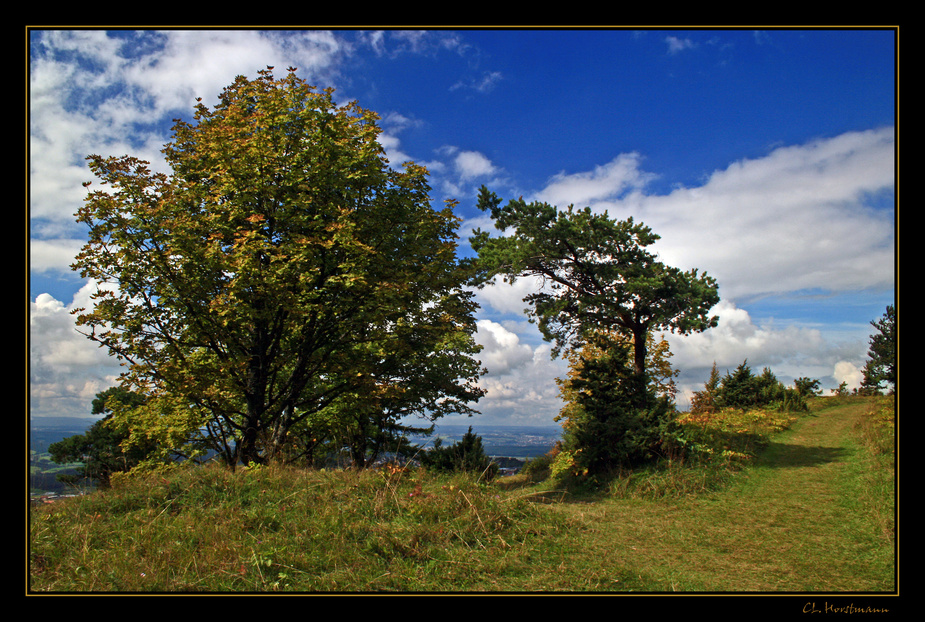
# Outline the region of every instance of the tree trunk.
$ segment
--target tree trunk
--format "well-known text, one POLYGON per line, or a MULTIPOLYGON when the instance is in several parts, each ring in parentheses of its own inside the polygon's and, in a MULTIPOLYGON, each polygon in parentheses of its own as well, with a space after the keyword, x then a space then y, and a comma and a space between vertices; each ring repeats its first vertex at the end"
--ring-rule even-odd
POLYGON ((635 327, 633 340, 634 352, 634 372, 637 376, 644 377, 646 373, 647 343, 648 330, 644 327, 635 327))
POLYGON ((647 346, 647 338, 648 334, 647 327, 638 326, 634 328, 633 348, 634 352, 634 385, 633 389, 634 401, 637 407, 643 408, 648 406, 648 382, 646 370, 647 346))
POLYGON ((249 413, 247 425, 242 435, 238 450, 238 461, 248 467, 251 463, 258 463, 262 462, 259 453, 257 441, 258 433, 256 420, 249 413))
POLYGON ((274 426, 268 442, 267 455, 270 459, 277 460, 282 460, 283 449, 287 438, 292 419, 293 410, 291 405, 287 405, 284 409, 282 414, 278 418, 274 426))
POLYGON ((247 411, 245 424, 238 452, 238 460, 247 467, 252 462, 261 462, 258 445, 258 434, 265 414, 267 386, 267 376, 264 362, 266 354, 266 338, 267 332, 261 326, 254 330, 246 381, 246 393, 247 411))

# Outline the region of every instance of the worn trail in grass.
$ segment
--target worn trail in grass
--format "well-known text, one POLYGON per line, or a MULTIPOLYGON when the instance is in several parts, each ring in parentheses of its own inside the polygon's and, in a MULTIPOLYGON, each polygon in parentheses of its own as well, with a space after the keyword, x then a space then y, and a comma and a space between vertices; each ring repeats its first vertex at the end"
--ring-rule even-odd
POLYGON ((561 588, 616 591, 775 592, 888 592, 894 590, 893 544, 883 537, 864 513, 856 483, 861 451, 852 439, 851 428, 864 404, 843 404, 803 418, 790 431, 776 438, 753 466, 737 475, 734 484, 721 492, 676 501, 600 501, 590 504, 561 504, 561 510, 573 514, 586 529, 568 555, 562 555, 563 576, 583 576, 584 585, 561 588))

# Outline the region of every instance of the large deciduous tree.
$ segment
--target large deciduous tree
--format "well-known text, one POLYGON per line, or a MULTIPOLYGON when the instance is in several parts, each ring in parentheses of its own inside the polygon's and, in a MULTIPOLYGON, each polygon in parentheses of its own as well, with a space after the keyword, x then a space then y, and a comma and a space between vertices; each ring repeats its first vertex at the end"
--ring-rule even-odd
POLYGON ((198 103, 193 122, 175 121, 173 140, 163 149, 171 174, 151 173, 147 163, 132 157, 88 157, 90 168, 104 186, 91 191, 76 218, 89 227, 89 239, 72 267, 98 284, 91 308, 76 311, 80 329, 127 364, 122 384, 149 397, 144 406, 115 414, 130 419, 149 436, 170 437, 171 444, 200 435, 206 448, 217 451, 229 465, 266 461, 281 453, 292 431, 312 436, 307 421, 353 395, 378 408, 386 395, 401 403, 402 413, 435 417, 454 410, 465 411, 480 395, 472 313, 474 305, 462 286, 467 277, 456 258, 456 219, 451 203, 438 210, 431 207, 426 169, 411 162, 396 171, 385 160, 375 114, 352 103, 336 106, 331 90, 319 91, 299 78, 293 69, 277 80, 269 67, 252 80, 240 76, 222 92, 214 109, 198 103), (416 395, 410 377, 421 372, 434 379, 416 395), (399 354, 410 357, 399 365, 393 357, 399 354))

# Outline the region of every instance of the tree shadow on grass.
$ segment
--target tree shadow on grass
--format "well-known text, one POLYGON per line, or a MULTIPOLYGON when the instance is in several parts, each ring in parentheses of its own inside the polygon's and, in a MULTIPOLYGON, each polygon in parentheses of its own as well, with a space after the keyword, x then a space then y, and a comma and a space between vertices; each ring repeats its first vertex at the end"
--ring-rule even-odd
MULTIPOLYGON (((522 490, 526 499, 538 503, 588 503, 603 499, 613 498, 612 483, 619 478, 633 477, 634 470, 627 470, 598 475, 589 479, 579 478, 564 481, 552 489, 534 489, 538 481, 530 478, 520 477, 504 478, 499 482, 495 482, 504 490, 511 491, 522 490)), ((778 469, 814 467, 843 460, 852 452, 844 447, 834 447, 814 445, 799 445, 770 441, 760 435, 750 435, 746 438, 741 433, 730 435, 729 444, 760 447, 752 465, 759 467, 778 469)), ((640 468, 638 473, 642 478, 650 468, 658 469, 658 465, 649 465, 649 468, 640 468)))
POLYGON ((531 502, 542 504, 591 502, 609 497, 606 487, 611 477, 601 476, 593 479, 594 483, 578 478, 574 480, 568 479, 558 482, 550 488, 550 482, 545 480, 549 473, 538 477, 510 476, 494 480, 493 484, 501 490, 511 493, 513 497, 519 497, 531 502))
POLYGON ((805 445, 795 445, 771 441, 758 457, 757 463, 761 466, 772 468, 795 468, 817 466, 842 460, 851 452, 843 447, 833 447, 805 445))

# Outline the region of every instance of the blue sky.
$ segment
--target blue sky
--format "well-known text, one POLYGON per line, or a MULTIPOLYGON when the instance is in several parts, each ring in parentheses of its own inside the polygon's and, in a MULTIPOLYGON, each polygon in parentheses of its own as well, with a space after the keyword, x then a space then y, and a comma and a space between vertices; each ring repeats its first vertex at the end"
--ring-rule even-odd
MULTIPOLYGON (((714 361, 723 373, 745 360, 756 370, 769 366, 784 383, 802 375, 820 379, 824 388, 858 385, 873 321, 895 300, 896 31, 888 29, 826 30, 659 30, 655 29, 358 31, 165 30, 158 31, 30 30, 29 100, 30 124, 30 408, 33 415, 87 415, 94 395, 115 383, 120 366, 74 330, 69 310, 84 304, 92 286, 67 269, 86 234, 73 220, 91 176, 84 163, 86 154, 137 155, 164 171, 160 148, 169 141, 172 118, 190 119, 196 96, 208 104, 238 75, 253 77, 265 66, 298 67, 300 77, 381 114, 382 143, 393 166, 412 159, 429 167, 434 204, 457 199, 463 243, 472 227, 490 227, 475 206, 475 190, 484 183, 502 197, 544 200, 563 207, 571 203, 643 221, 663 237, 653 248, 667 264, 707 271, 720 282, 719 327, 690 337, 669 336, 682 409, 704 382, 714 361)), ((554 379, 566 371, 521 312, 531 283, 520 281, 517 287, 499 286, 480 291, 479 331, 487 394, 478 405, 483 423, 550 424, 561 406, 554 379)))

